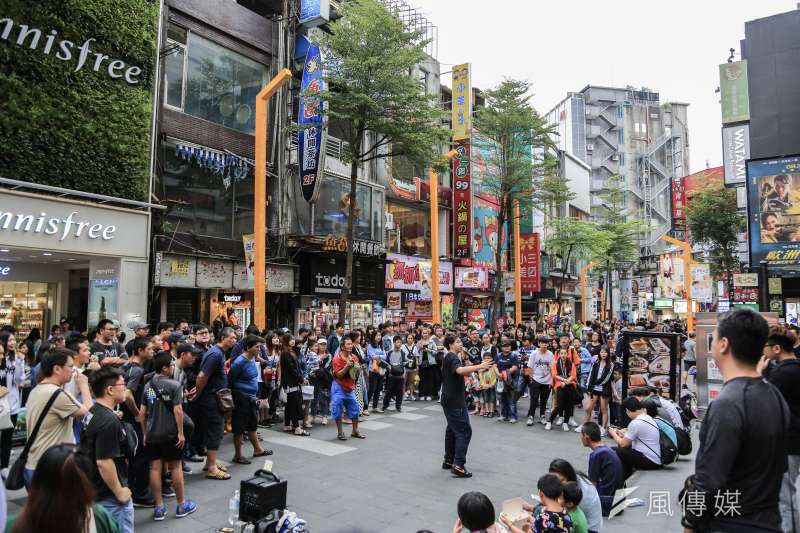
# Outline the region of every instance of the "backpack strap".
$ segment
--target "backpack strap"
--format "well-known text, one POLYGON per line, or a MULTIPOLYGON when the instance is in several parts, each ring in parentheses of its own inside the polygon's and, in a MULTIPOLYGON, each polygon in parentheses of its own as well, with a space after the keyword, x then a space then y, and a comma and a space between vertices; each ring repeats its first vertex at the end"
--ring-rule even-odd
POLYGON ((50 397, 38 419, 30 436, 27 441, 19 457, 24 461, 26 461, 31 447, 45 418, 57 397, 63 390, 59 387, 50 397))

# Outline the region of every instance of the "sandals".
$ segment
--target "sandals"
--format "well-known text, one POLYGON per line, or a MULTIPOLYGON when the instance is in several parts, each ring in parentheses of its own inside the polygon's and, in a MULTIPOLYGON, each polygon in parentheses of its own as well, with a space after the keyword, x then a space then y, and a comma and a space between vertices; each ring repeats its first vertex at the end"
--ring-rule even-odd
MULTIPOLYGON (((224 464, 217 462, 216 465, 217 469, 222 471, 227 473, 228 469, 224 464)), ((203 471, 207 471, 208 469, 205 465, 203 468, 203 471)))
POLYGON ((234 457, 232 460, 233 463, 236 463, 242 465, 248 465, 253 463, 247 459, 243 457, 234 457))
POLYGON ((338 440, 345 441, 347 441, 348 440, 345 434, 341 433, 337 435, 338 440))
POLYGON ((259 453, 254 453, 253 456, 254 458, 268 456, 273 455, 274 451, 269 449, 264 449, 259 453))
POLYGON ((219 480, 227 480, 231 479, 231 475, 224 471, 223 472, 220 468, 215 474, 209 474, 205 475, 206 479, 219 480))
POLYGON ((355 433, 351 433, 351 437, 359 439, 366 439, 366 436, 365 436, 359 432, 353 432, 355 433))

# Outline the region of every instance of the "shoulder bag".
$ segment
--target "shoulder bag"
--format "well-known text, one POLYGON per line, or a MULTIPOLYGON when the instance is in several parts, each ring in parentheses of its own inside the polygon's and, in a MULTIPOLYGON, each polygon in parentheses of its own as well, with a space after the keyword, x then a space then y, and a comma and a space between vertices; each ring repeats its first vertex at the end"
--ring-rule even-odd
MULTIPOLYGON (((188 441, 194 431, 195 426, 192 418, 188 415, 184 408, 183 413, 183 421, 182 421, 184 437, 188 441)), ((165 399, 163 397, 161 394, 161 389, 156 389, 153 387, 155 391, 157 396, 170 413, 174 413, 174 406, 165 399)))
POLYGON ((233 411, 234 407, 232 394, 231 389, 226 387, 227 388, 220 389, 215 392, 216 399, 218 408, 221 414, 225 415, 233 411))
POLYGON ((18 490, 25 486, 24 473, 26 464, 30 449, 46 416, 53 404, 59 393, 63 391, 59 387, 50 397, 36 423, 33 430, 22 451, 11 467, 7 476, 5 485, 8 490, 18 490))

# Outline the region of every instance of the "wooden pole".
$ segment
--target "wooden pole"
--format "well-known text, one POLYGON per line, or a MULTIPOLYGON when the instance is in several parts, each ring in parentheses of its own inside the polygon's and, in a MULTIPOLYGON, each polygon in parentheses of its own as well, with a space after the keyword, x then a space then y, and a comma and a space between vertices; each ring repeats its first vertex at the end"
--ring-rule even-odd
POLYGON ((522 324, 522 301, 521 278, 521 254, 520 231, 520 214, 519 201, 514 199, 514 219, 513 223, 514 233, 514 285, 515 303, 515 325, 522 324))
POLYGON ((271 97, 287 82, 291 79, 292 75, 290 69, 281 69, 258 94, 256 98, 255 133, 254 217, 254 321, 260 330, 266 329, 266 238, 267 226, 266 222, 267 212, 267 163, 269 128, 269 115, 268 104, 271 97))
MULTIPOLYGON (((431 167, 429 174, 431 242, 431 271, 432 313, 432 320, 434 324, 441 324, 441 299, 439 281, 439 242, 438 203, 438 173, 431 167)), ((457 155, 457 151, 453 149, 446 154, 446 160, 450 161, 457 155)))

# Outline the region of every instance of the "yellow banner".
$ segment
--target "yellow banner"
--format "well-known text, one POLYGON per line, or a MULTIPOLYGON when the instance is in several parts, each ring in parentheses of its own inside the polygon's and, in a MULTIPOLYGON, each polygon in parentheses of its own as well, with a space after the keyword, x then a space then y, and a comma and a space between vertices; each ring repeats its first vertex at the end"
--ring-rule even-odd
POLYGON ((471 119, 472 103, 471 96, 470 63, 453 66, 452 73, 452 120, 453 140, 456 141, 470 138, 471 132, 471 119))

